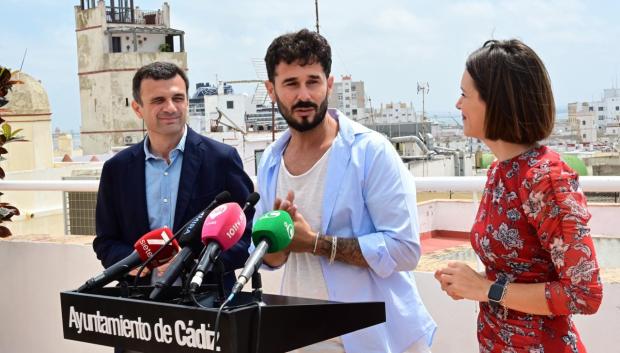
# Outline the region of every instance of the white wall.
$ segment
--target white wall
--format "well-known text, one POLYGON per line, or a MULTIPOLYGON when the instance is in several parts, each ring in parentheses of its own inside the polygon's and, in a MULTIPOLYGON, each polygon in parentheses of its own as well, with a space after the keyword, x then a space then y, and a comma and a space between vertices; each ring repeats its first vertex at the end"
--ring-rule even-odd
MULTIPOLYGON (((419 203, 418 210, 420 229, 420 233, 428 232, 432 230, 467 231, 470 230, 477 211, 478 201, 474 204, 472 201, 462 200, 435 200, 419 203)), ((595 236, 620 238, 620 234, 617 224, 609 221, 616 219, 620 211, 620 206, 617 204, 593 203, 588 203, 588 209, 592 216, 588 224, 591 230, 591 234, 595 236)), ((481 196, 481 193, 476 196, 481 196)))
POLYGON ((0 323, 0 352, 21 353, 43 352, 50 353, 92 353, 103 352, 110 353, 112 348, 72 341, 63 339, 59 292, 76 288, 87 279, 101 271, 101 267, 89 245, 67 244, 40 242, 0 241, 0 263, 2 270, 0 274, 0 299, 0 312, 2 316, 0 323))
MULTIPOLYGON (((88 240, 93 238, 68 236, 37 241, 14 240, 0 240, 0 263, 2 270, 0 274, 0 291, 2 320, 0 320, 0 352, 21 353, 41 352, 52 353, 86 353, 111 352, 111 348, 63 339, 59 292, 74 289, 87 279, 100 272, 101 268, 88 240), (74 241, 63 244, 68 238, 74 241)), ((439 326, 432 349, 433 353, 473 353, 478 351, 475 330, 477 310, 475 303, 467 301, 454 301, 442 293, 431 272, 414 272, 418 289, 427 308, 439 326)), ((576 316, 575 321, 589 352, 609 352, 620 346, 620 284, 605 284, 603 304, 595 316, 576 316)), ((262 271, 265 293, 278 293, 281 271, 270 272, 262 271)))

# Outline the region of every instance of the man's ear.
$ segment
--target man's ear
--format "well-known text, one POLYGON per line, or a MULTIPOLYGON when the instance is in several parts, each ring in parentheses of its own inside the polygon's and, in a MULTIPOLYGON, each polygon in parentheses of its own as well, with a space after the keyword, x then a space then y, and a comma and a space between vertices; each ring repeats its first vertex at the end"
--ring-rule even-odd
POLYGON ((333 89, 334 80, 334 76, 329 76, 327 80, 327 85, 328 89, 327 94, 328 97, 332 95, 331 94, 333 89))
POLYGON ((268 93, 272 102, 276 102, 276 98, 275 91, 274 83, 269 80, 265 80, 264 83, 268 93))
POLYGON ((139 103, 134 100, 131 103, 132 109, 138 118, 142 119, 143 118, 142 113, 142 107, 139 103))

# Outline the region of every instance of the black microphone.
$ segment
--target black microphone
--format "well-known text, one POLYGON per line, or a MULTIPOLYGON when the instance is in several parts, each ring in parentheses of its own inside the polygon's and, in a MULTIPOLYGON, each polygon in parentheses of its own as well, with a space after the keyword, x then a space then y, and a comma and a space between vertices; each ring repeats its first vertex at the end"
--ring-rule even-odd
POLYGON ((259 193, 255 192, 252 192, 248 197, 242 209, 244 212, 249 209, 254 207, 258 202, 260 200, 260 196, 259 193))
POLYGON ((155 287, 148 297, 152 300, 157 300, 166 288, 170 287, 178 277, 182 270, 188 262, 194 258, 195 254, 200 252, 203 245, 201 241, 201 232, 204 221, 210 212, 220 204, 229 201, 232 195, 227 191, 223 191, 217 195, 213 201, 202 211, 188 222, 184 226, 180 231, 179 243, 183 247, 174 259, 173 259, 161 278, 156 281, 155 287))

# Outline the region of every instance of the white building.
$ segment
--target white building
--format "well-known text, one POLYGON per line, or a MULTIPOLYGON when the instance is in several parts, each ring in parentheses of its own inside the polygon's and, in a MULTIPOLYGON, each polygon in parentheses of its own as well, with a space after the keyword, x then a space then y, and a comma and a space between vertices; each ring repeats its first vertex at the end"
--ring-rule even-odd
POLYGON ((579 107, 578 111, 586 110, 591 113, 595 118, 595 125, 598 135, 605 135, 607 126, 620 123, 620 89, 616 88, 609 89, 604 89, 602 97, 600 101, 569 103, 569 120, 574 128, 576 123, 574 113, 571 117, 571 107, 579 107))
POLYGON ((102 0, 81 0, 79 5, 75 7, 75 13, 81 110, 81 142, 85 154, 106 153, 116 146, 129 145, 140 141, 144 134, 144 127, 141 120, 137 118, 131 108, 132 94, 132 79, 137 69, 144 65, 157 61, 172 62, 187 71, 187 57, 184 51, 184 32, 170 28, 170 9, 168 4, 164 3, 161 9, 154 11, 145 11, 134 5, 134 0, 109 0, 108 5, 102 0))
POLYGON ((392 124, 397 123, 418 122, 422 122, 418 118, 415 112, 414 106, 411 104, 400 102, 395 103, 391 102, 392 103, 381 104, 379 108, 372 109, 372 119, 374 124, 392 124))
POLYGON ((363 81, 352 81, 351 76, 343 75, 340 82, 334 82, 333 89, 331 94, 328 100, 329 108, 336 108, 352 119, 358 121, 362 121, 366 119, 366 109, 364 83, 363 81))
POLYGON ((574 132, 578 135, 579 142, 584 143, 593 143, 597 141, 599 126, 598 121, 602 121, 597 116, 594 107, 589 103, 584 102, 580 103, 568 103, 568 111, 569 123, 574 132))

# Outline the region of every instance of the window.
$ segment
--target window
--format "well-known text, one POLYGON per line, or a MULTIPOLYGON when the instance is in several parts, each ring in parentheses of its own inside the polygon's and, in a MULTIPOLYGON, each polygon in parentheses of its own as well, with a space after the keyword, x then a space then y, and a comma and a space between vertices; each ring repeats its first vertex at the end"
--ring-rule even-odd
POLYGON ((112 39, 112 51, 113 53, 117 53, 121 52, 121 39, 122 38, 113 36, 112 39))
POLYGON ((125 100, 126 107, 129 107, 129 101, 127 97, 125 100))
POLYGON ((228 109, 234 109, 234 101, 228 101, 226 102, 227 108, 228 109))
POLYGON ((604 111, 604 107, 603 106, 599 106, 601 107, 598 107, 598 111, 604 111))
POLYGON ((590 106, 592 107, 589 107, 589 111, 594 111, 594 107, 590 106))
POLYGON ((584 120, 582 120, 582 125, 586 126, 584 125, 586 125, 586 121, 584 120))
POLYGON ((351 91, 356 91, 356 86, 352 86, 351 89, 351 91))
POLYGON ((357 109, 352 109, 352 115, 357 115, 357 109))
POLYGON ((255 163, 255 175, 257 175, 257 171, 260 160, 262 157, 262 153, 263 155, 264 150, 256 150, 254 151, 255 163))
POLYGON ((620 111, 620 106, 616 106, 615 109, 616 111, 620 111))
POLYGON ((582 137, 585 138, 586 138, 586 134, 583 134, 582 137))
POLYGON ((599 115, 598 120, 600 121, 605 120, 605 116, 603 115, 599 115))

